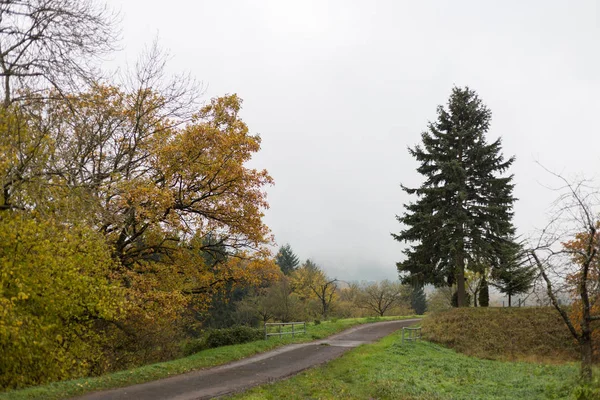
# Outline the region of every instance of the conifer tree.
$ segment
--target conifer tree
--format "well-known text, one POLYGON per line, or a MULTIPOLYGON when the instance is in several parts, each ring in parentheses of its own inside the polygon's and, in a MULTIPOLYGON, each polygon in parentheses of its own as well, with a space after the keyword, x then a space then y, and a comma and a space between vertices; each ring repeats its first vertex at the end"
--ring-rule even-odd
POLYGON ((516 243, 511 246, 506 246, 503 250, 504 254, 499 264, 492 272, 492 285, 497 288, 500 292, 508 296, 508 306, 512 307, 512 296, 528 292, 533 285, 533 283, 538 276, 538 270, 532 265, 527 264, 523 249, 520 244, 516 243))
POLYGON ((467 307, 464 276, 465 269, 481 260, 489 262, 494 268, 502 254, 501 249, 509 242, 514 232, 512 221, 513 192, 512 175, 504 175, 514 160, 513 156, 506 161, 501 153, 501 142, 499 138, 491 143, 487 143, 486 136, 490 126, 491 112, 472 89, 454 87, 446 108, 440 105, 437 110, 437 121, 428 123, 428 130, 422 134, 422 144, 409 149, 410 153, 420 164, 417 170, 425 178, 420 188, 401 187, 409 194, 417 197, 416 201, 405 205, 405 212, 396 218, 405 228, 398 234, 391 234, 397 240, 411 245, 404 250, 405 260, 396 264, 404 282, 432 283, 437 286, 457 284, 457 305, 467 307))
POLYGON ((485 276, 484 275, 480 284, 479 299, 479 306, 482 307, 488 307, 489 305, 489 288, 487 280, 485 276))
POLYGON ((411 305, 416 314, 420 315, 424 314, 427 308, 426 297, 422 286, 415 286, 412 290, 410 297, 411 305))
POLYGON ((276 262, 277 264, 285 275, 289 275, 296 269, 299 264, 299 259, 294 253, 290 245, 285 243, 280 249, 276 257, 276 262))

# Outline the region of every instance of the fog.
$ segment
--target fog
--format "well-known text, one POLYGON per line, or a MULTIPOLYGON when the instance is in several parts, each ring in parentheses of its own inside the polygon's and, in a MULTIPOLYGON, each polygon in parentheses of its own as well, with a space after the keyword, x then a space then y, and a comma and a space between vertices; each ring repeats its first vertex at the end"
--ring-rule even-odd
POLYGON ((597 123, 600 101, 599 9, 595 1, 507 1, 497 2, 463 1, 195 1, 113 0, 108 3, 122 13, 122 50, 108 61, 114 65, 132 64, 143 49, 156 38, 172 54, 168 70, 189 72, 203 83, 203 100, 228 93, 238 93, 244 100, 243 118, 262 139, 262 149, 253 160, 252 167, 267 168, 277 183, 267 191, 271 206, 264 216, 279 246, 288 242, 301 259, 312 258, 332 276, 345 280, 396 279, 395 262, 402 260, 402 245, 389 236, 402 228, 395 218, 410 199, 398 185, 418 185, 421 179, 406 147, 416 145, 428 121, 436 118, 436 106, 445 103, 454 85, 474 88, 494 114, 488 140, 502 136, 504 156, 517 156, 512 170, 516 187, 515 223, 521 235, 533 235, 547 220, 546 212, 556 194, 547 188, 559 184, 535 162, 569 177, 584 175, 593 178, 600 167, 600 140, 597 123))

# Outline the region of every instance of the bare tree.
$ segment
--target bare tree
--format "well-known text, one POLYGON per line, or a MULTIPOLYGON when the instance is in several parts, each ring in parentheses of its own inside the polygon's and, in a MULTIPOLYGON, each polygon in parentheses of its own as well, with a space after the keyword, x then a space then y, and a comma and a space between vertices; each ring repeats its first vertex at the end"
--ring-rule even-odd
POLYGON ((325 320, 328 317, 332 302, 333 302, 337 289, 337 279, 332 279, 325 276, 324 275, 324 279, 318 279, 310 282, 309 287, 315 294, 320 302, 322 315, 325 320))
POLYGON ((118 35, 114 28, 116 17, 105 5, 98 5, 92 0, 0 0, 0 76, 2 80, 1 91, 5 107, 22 98, 17 92, 24 88, 39 90, 49 87, 62 91, 65 85, 70 85, 81 79, 89 80, 93 77, 94 61, 100 56, 114 50, 118 35))
POLYGON ((563 183, 559 189, 562 193, 555 203, 555 209, 550 222, 542 232, 537 243, 530 252, 531 259, 538 269, 546 285, 547 294, 554 308, 558 311, 573 337, 578 341, 581 353, 581 379, 589 383, 592 377, 592 332, 594 322, 600 320, 600 315, 592 315, 592 308, 599 299, 599 261, 600 236, 598 232, 600 224, 596 210, 600 204, 598 192, 584 180, 573 182, 558 174, 552 174, 563 183), (560 301, 560 297, 570 293, 577 298, 575 307, 580 308, 581 318, 576 328, 577 322, 560 301))
POLYGON ((408 298, 410 290, 409 287, 401 285, 400 283, 393 283, 388 280, 368 284, 364 284, 361 288, 360 292, 356 299, 358 307, 370 310, 382 316, 390 309, 408 298))

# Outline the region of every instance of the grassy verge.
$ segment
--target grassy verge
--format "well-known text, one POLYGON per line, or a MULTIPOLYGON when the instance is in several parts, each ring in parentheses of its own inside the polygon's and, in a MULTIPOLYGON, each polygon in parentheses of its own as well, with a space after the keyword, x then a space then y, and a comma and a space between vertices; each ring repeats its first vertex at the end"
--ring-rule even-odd
POLYGON ((457 308, 427 316, 423 321, 423 333, 427 340, 437 343, 474 357, 507 361, 529 361, 551 363, 559 363, 579 360, 578 347, 558 313, 552 307, 525 307, 521 308, 457 308))
MULTIPOLYGON (((578 396, 583 389, 577 387, 578 366, 574 364, 554 365, 486 360, 467 356, 430 342, 400 343, 400 334, 396 333, 374 344, 362 346, 323 366, 310 370, 290 379, 273 384, 265 385, 232 397, 236 399, 365 399, 561 399, 578 396)), ((598 399, 600 389, 596 387, 596 392, 578 398, 598 399)))
POLYGON ((0 400, 61 399, 95 391, 121 387, 146 382, 192 371, 219 365, 244 358, 288 344, 305 342, 317 339, 321 339, 356 325, 372 322, 389 320, 413 318, 413 315, 403 317, 361 318, 351 319, 343 319, 335 321, 325 321, 316 326, 312 323, 307 324, 307 333, 303 335, 298 335, 293 338, 289 335, 283 338, 273 337, 266 341, 262 340, 238 345, 227 346, 201 351, 188 357, 166 362, 159 363, 97 377, 58 382, 47 385, 0 393, 0 400))

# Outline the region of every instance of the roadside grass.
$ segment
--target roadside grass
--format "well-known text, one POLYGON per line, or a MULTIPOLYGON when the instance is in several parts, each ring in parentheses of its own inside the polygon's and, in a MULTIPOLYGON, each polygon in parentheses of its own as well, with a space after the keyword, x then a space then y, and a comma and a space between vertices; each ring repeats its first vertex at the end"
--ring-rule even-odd
POLYGON ((238 360, 288 344, 306 342, 327 337, 351 327, 362 324, 381 321, 415 318, 417 316, 403 316, 401 317, 372 317, 324 321, 317 325, 313 323, 307 323, 307 334, 296 335, 293 339, 290 335, 282 337, 271 337, 267 340, 262 340, 241 344, 208 349, 180 359, 148 365, 129 370, 120 371, 102 376, 57 382, 46 385, 4 392, 0 392, 0 400, 62 399, 96 391, 116 388, 155 380, 192 371, 215 366, 238 360))
POLYGON ((600 399, 600 383, 596 382, 595 388, 580 388, 577 383, 579 368, 577 364, 550 365, 522 362, 495 361, 470 357, 439 345, 425 341, 401 344, 401 333, 397 332, 374 344, 361 346, 350 351, 340 358, 320 367, 309 370, 287 380, 261 386, 230 398, 253 400, 264 399, 409 399, 413 400, 434 399, 470 400, 475 399, 563 399, 567 398, 590 399, 600 399), (584 390, 588 390, 587 396, 583 396, 584 390))
POLYGON ((551 363, 561 363, 580 360, 578 347, 560 316, 554 308, 547 307, 495 308, 457 308, 428 315, 422 322, 424 337, 428 340, 456 350, 465 354, 481 358, 509 361, 529 361, 551 363))

